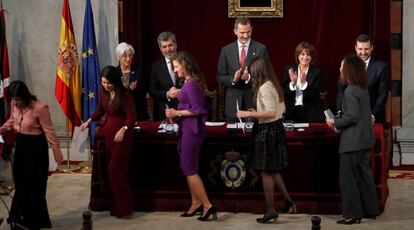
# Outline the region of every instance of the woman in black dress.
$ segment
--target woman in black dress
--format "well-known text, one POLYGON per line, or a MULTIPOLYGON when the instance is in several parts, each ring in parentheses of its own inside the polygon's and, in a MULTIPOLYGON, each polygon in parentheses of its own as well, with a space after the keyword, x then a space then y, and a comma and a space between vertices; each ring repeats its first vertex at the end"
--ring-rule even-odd
POLYGON ((268 223, 269 221, 278 217, 275 207, 274 200, 274 187, 277 186, 282 195, 286 205, 282 212, 296 212, 296 208, 295 204, 289 196, 280 171, 286 167, 288 163, 287 148, 285 137, 285 133, 282 121, 282 116, 285 110, 283 91, 280 86, 275 74, 272 66, 269 60, 262 57, 258 57, 252 61, 249 67, 249 71, 252 77, 253 81, 254 100, 256 103, 257 110, 239 111, 236 117, 243 118, 252 117, 256 119, 252 135, 251 158, 251 165, 252 169, 259 171, 262 178, 263 187, 266 203, 266 211, 263 217, 256 220, 260 223, 268 223))

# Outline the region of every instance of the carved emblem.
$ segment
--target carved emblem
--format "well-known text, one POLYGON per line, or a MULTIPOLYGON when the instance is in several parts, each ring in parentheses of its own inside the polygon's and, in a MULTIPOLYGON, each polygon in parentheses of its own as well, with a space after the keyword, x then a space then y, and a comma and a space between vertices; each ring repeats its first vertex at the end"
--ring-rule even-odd
POLYGON ((236 188, 240 187, 243 183, 245 179, 246 175, 246 167, 245 163, 240 157, 240 153, 238 152, 231 151, 225 153, 226 159, 224 159, 221 163, 221 177, 225 185, 230 188, 236 188))

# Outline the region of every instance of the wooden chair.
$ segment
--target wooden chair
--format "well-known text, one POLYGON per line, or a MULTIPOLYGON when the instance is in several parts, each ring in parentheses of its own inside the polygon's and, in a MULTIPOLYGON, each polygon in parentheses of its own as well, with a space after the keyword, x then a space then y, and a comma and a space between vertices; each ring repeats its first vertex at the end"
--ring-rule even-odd
POLYGON ((146 96, 147 102, 147 109, 149 117, 150 122, 151 121, 154 121, 154 100, 150 94, 148 92, 146 96))
POLYGON ((207 90, 205 90, 206 98, 206 103, 208 104, 210 112, 209 117, 209 121, 216 121, 218 120, 217 111, 218 100, 217 97, 217 91, 215 90, 211 91, 207 90))
POLYGON ((219 85, 218 88, 218 92, 217 90, 218 95, 217 96, 218 100, 217 109, 217 116, 219 121, 224 121, 225 107, 225 87, 223 85, 219 85))

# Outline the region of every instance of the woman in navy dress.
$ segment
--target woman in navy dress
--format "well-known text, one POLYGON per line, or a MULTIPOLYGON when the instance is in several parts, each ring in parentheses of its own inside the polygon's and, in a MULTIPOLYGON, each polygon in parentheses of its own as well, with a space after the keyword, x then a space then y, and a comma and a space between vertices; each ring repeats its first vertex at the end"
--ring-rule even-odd
POLYGON ((101 80, 102 86, 99 95, 99 104, 97 109, 85 123, 81 125, 81 129, 88 127, 91 122, 99 119, 106 114, 107 121, 100 132, 105 134, 105 154, 107 154, 108 164, 108 179, 111 201, 111 215, 121 218, 130 214, 134 211, 134 202, 132 190, 128 182, 129 162, 130 156, 132 152, 133 142, 133 134, 132 132, 136 118, 134 100, 132 96, 122 85, 120 73, 114 66, 105 66, 101 72, 101 80))
POLYGON ((198 166, 200 149, 205 138, 206 134, 205 121, 207 120, 208 112, 205 103, 205 92, 206 86, 204 76, 200 71, 197 64, 188 52, 183 51, 176 54, 172 59, 175 73, 181 78, 186 79, 182 87, 178 96, 179 104, 177 109, 166 109, 166 117, 171 119, 178 118, 179 129, 178 132, 179 136, 178 151, 180 155, 180 167, 187 179, 191 194, 192 202, 190 207, 187 212, 183 213, 181 217, 189 217, 193 216, 197 213, 202 212, 198 220, 204 221, 208 220, 211 215, 213 220, 217 218, 216 209, 211 203, 206 193, 204 185, 198 173, 198 166))

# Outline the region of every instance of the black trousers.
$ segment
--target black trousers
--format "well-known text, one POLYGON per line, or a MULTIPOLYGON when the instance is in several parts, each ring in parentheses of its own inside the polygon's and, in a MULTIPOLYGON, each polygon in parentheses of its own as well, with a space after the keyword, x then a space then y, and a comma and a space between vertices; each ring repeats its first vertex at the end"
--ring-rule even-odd
POLYGON ((16 138, 16 144, 13 162, 13 175, 15 187, 15 191, 12 202, 10 213, 10 220, 30 229, 49 228, 51 227, 51 223, 49 217, 46 200, 46 192, 49 164, 48 145, 45 134, 35 135, 28 135, 17 133, 16 138))
POLYGON ((352 152, 340 153, 340 182, 342 201, 343 216, 346 218, 361 218, 367 215, 378 215, 379 211, 379 206, 374 182, 369 164, 370 158, 370 149, 352 152))

